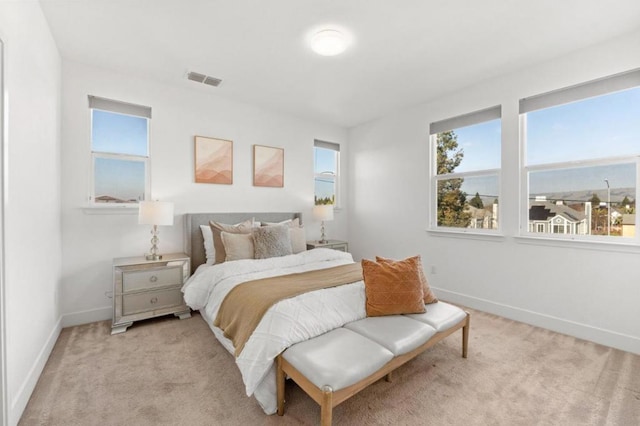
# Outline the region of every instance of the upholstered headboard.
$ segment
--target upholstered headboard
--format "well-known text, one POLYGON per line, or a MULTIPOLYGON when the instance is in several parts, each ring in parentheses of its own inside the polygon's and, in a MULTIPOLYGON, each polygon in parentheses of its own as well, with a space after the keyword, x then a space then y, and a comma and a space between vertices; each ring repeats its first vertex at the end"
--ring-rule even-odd
POLYGON ((191 259, 191 274, 195 271, 197 267, 206 262, 204 247, 204 242, 201 230, 199 225, 208 225, 210 221, 213 221, 230 224, 235 224, 251 218, 263 222, 278 222, 290 219, 298 218, 302 224, 302 214, 298 212, 274 213, 249 213, 188 213, 184 215, 184 249, 191 259))

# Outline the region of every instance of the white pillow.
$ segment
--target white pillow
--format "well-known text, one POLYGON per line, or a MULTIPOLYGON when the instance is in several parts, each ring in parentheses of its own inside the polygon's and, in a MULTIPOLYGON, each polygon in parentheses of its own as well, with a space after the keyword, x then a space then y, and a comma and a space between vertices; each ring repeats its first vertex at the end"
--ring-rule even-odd
POLYGON ((293 255, 301 252, 306 251, 306 237, 305 230, 303 226, 293 227, 289 228, 289 232, 293 255))
POLYGON ((209 225, 199 225, 203 236, 204 242, 204 247, 206 259, 206 265, 213 265, 215 262, 215 251, 213 241, 213 236, 211 228, 209 225))
POLYGON ((271 226, 282 225, 286 225, 291 228, 299 227, 300 226, 300 222, 299 218, 294 218, 296 219, 289 219, 279 222, 262 222, 262 226, 271 226))

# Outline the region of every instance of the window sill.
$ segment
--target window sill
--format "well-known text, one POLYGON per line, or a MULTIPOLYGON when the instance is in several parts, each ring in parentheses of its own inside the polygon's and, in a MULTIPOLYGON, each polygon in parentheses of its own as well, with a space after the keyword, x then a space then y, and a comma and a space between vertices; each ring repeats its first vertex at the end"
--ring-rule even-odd
POLYGON ((81 207, 84 213, 88 215, 128 215, 137 214, 139 209, 138 204, 134 205, 107 205, 109 206, 92 205, 81 207))
POLYGON ((556 247, 584 249, 612 252, 637 253, 640 252, 640 246, 636 243, 634 239, 630 242, 593 241, 582 239, 573 239, 544 236, 520 235, 514 237, 515 241, 522 244, 536 245, 556 247))
POLYGON ((441 229, 427 229, 426 232, 436 237, 445 237, 480 240, 497 242, 504 241, 506 237, 502 234, 497 232, 486 232, 470 231, 462 229, 460 230, 449 229, 445 230, 441 229))

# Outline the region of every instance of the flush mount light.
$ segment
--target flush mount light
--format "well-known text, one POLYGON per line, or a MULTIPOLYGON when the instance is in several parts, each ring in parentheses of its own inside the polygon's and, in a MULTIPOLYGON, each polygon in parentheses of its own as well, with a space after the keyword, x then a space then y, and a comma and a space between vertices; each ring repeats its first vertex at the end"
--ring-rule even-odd
POLYGON ((314 35, 311 40, 311 48, 318 54, 324 56, 333 56, 341 53, 347 48, 347 41, 345 36, 340 32, 336 30, 322 30, 314 35))

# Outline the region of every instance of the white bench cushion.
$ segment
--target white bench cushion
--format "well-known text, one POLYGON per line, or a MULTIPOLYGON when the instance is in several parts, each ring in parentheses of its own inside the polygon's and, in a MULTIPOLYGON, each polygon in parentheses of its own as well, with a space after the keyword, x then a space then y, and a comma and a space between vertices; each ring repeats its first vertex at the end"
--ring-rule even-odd
POLYGON ((444 331, 459 323, 461 321, 466 317, 466 312, 456 306, 440 301, 436 303, 426 305, 426 312, 421 314, 409 314, 405 316, 432 326, 439 332, 444 331))
POLYGON ((347 387, 362 380, 377 371, 394 357, 393 352, 359 334, 344 328, 339 328, 314 338, 294 345, 283 352, 283 358, 288 362, 317 387, 321 389, 326 385, 330 386, 334 391, 347 387))
POLYGON ((428 341, 436 332, 435 328, 424 323, 416 321, 401 315, 391 315, 387 316, 369 317, 346 324, 345 327, 370 339, 390 350, 396 356, 401 355, 411 351, 428 341))

